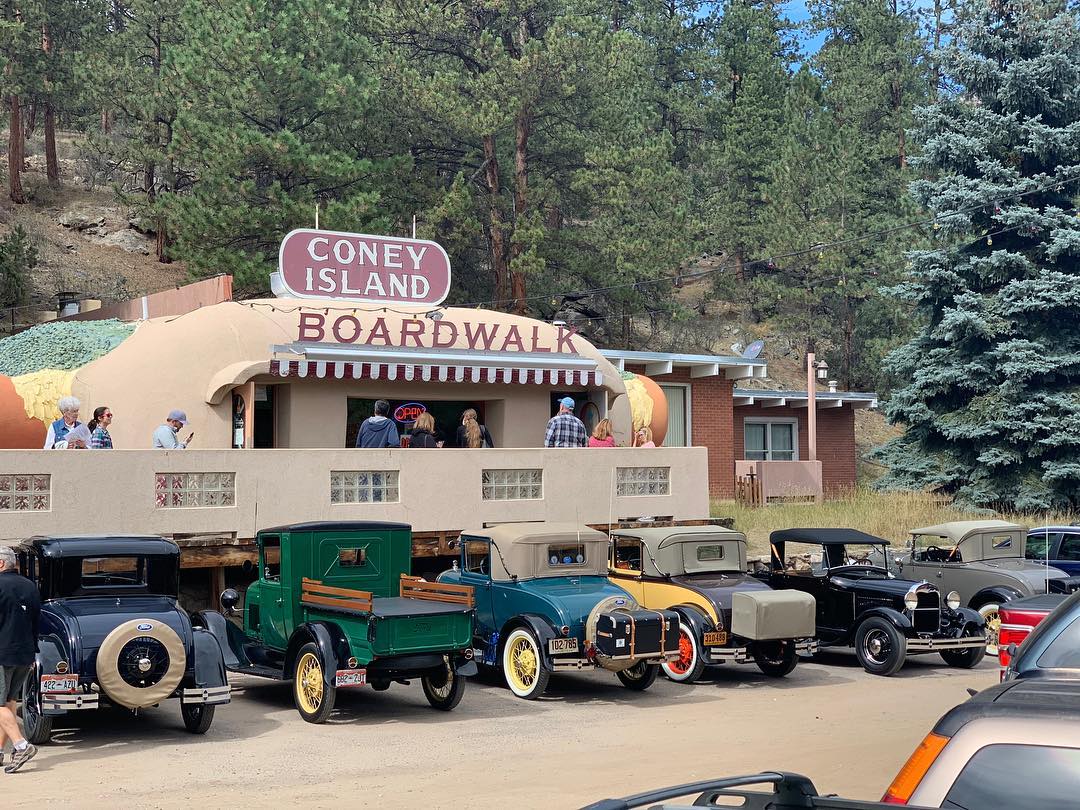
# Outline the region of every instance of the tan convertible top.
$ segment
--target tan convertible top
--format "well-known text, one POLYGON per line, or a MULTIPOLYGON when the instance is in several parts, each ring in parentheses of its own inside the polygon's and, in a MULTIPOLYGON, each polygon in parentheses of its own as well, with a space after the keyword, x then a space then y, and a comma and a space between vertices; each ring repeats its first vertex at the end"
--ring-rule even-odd
POLYGON ((927 527, 909 530, 911 535, 928 535, 944 537, 958 544, 973 533, 984 531, 1013 531, 1025 531, 1026 527, 1014 523, 998 520, 968 520, 964 521, 954 521, 927 527))
POLYGON ((649 576, 669 576, 710 571, 741 571, 746 569, 746 538, 743 533, 717 525, 704 526, 654 527, 616 530, 611 535, 616 538, 634 538, 641 541, 646 551, 641 562, 643 573, 649 576), (711 553, 707 556, 696 553, 696 548, 686 544, 717 545, 722 547, 721 551, 711 553))
MULTIPOLYGON (((515 576, 519 579, 583 575, 607 576, 608 535, 584 525, 569 523, 528 522, 504 524, 477 530, 462 531, 462 542, 472 539, 490 539, 493 544, 490 563, 492 580, 506 581, 515 576), (560 559, 552 564, 550 551, 552 547, 570 548, 580 546, 584 560, 564 564, 560 559)), ((577 552, 570 556, 577 558, 577 552)))

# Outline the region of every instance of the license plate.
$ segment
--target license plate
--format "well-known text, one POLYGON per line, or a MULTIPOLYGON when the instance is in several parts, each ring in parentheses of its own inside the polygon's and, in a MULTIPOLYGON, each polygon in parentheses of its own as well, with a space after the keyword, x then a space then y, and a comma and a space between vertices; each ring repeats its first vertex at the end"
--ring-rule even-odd
POLYGON ((344 670, 337 670, 335 674, 335 687, 357 687, 366 685, 366 669, 348 669, 344 670))
POLYGON ((66 676, 42 675, 40 679, 40 691, 43 693, 73 693, 78 690, 79 680, 77 676, 66 676))
POLYGON ((703 644, 706 646, 721 646, 726 645, 728 639, 728 635, 726 631, 718 631, 714 632, 705 632, 703 635, 703 644))
POLYGON ((568 653, 575 653, 579 652, 579 640, 575 637, 569 638, 556 638, 548 640, 549 654, 568 653))

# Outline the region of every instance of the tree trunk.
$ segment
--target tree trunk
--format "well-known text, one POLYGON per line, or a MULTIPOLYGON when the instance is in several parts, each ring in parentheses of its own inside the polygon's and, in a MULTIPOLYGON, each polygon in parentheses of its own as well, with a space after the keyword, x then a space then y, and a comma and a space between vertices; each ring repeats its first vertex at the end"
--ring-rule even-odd
MULTIPOLYGON (((531 114, 527 105, 523 105, 515 119, 515 187, 514 191, 515 219, 519 220, 526 215, 528 203, 528 142, 531 130, 531 114)), ((515 235, 510 247, 510 273, 514 314, 525 315, 526 278, 524 270, 517 265, 516 261, 524 252, 524 246, 517 237, 515 228, 515 235)))
POLYGON ((22 204, 26 202, 21 180, 21 176, 23 161, 23 145, 22 120, 19 95, 11 95, 9 99, 9 143, 8 147, 9 179, 9 197, 15 204, 22 204))
POLYGON ((490 241, 491 263, 494 280, 495 309, 501 308, 507 301, 507 260, 503 218, 499 207, 500 191, 500 184, 498 164, 494 133, 483 136, 483 146, 485 177, 489 198, 490 241))
POLYGON ((147 196, 147 200, 152 202, 155 196, 156 168, 154 161, 147 161, 144 165, 144 180, 143 184, 144 192, 147 196))
POLYGON ((103 109, 100 114, 101 130, 103 134, 109 134, 111 131, 111 120, 110 111, 103 109))
MULTIPOLYGON (((891 83, 890 89, 893 112, 896 117, 896 122, 898 134, 898 160, 900 169, 904 169, 906 165, 906 137, 902 112, 903 92, 900 78, 897 74, 891 83)), ((896 69, 898 75, 901 70, 898 64, 896 69)))
MULTIPOLYGON (((43 103, 43 129, 48 185, 55 189, 60 187, 60 181, 55 139, 55 113, 52 101, 51 90, 51 82, 46 78, 45 85, 46 97, 43 103)), ((51 51, 51 42, 47 25, 42 25, 42 50, 46 57, 46 64, 51 51)))
POLYGON ((37 111, 37 104, 36 100, 31 100, 26 115, 26 119, 24 127, 24 139, 27 140, 31 137, 36 127, 37 111))

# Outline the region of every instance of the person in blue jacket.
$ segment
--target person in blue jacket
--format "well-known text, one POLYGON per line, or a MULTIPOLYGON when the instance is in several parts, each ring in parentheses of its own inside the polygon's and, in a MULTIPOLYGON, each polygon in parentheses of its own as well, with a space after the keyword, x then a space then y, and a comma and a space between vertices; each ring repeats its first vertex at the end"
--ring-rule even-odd
MULTIPOLYGON (((61 418, 50 424, 43 449, 53 449, 59 442, 68 442, 68 433, 83 424, 78 421, 81 403, 78 398, 71 396, 65 396, 58 401, 57 406, 61 414, 61 418)), ((84 441, 78 439, 62 446, 67 447, 77 447, 82 448, 86 446, 84 441)))
POLYGON ((358 432, 355 447, 360 448, 377 448, 400 447, 400 438, 394 421, 389 418, 390 407, 388 401, 379 399, 374 406, 374 415, 363 422, 358 432))

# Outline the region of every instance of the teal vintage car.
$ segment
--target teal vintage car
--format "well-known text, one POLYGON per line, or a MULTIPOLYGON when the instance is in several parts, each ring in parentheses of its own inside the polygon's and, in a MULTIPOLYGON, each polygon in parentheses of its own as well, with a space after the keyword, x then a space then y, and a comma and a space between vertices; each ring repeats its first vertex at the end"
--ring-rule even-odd
POLYGON ((588 527, 571 524, 515 523, 461 533, 459 566, 438 576, 439 582, 473 586, 476 612, 475 658, 483 664, 501 669, 511 692, 527 700, 542 696, 552 672, 598 667, 613 671, 626 688, 645 690, 655 681, 661 663, 679 656, 679 616, 674 611, 641 609, 630 594, 607 579, 608 536, 588 527))

